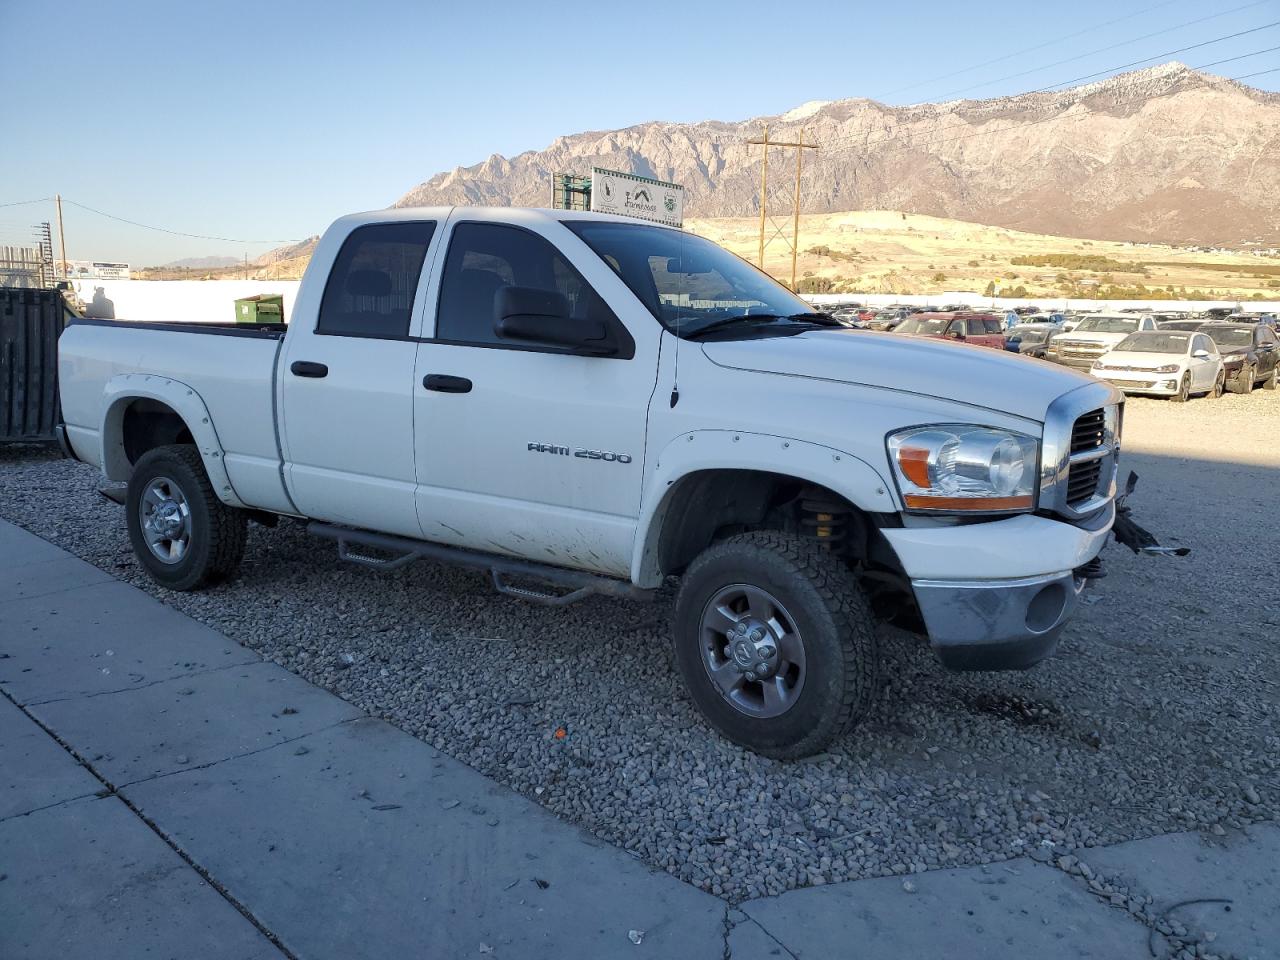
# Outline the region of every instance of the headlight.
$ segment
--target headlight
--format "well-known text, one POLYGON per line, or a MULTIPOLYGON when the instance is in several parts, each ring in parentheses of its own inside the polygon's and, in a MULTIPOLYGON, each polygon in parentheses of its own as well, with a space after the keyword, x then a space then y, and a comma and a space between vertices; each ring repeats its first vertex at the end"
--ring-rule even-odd
POLYGON ((1179 366, 1175 364, 1166 364, 1156 368, 1154 372, 1161 373, 1174 373, 1179 370, 1179 366))
POLYGON ((1100 360, 1095 361, 1092 368, 1095 370, 1104 370, 1108 369, 1107 365, 1100 360))
POLYGON ((910 511, 977 512, 1005 512, 1027 510, 1034 508, 1039 442, 1036 438, 1010 431, 970 425, 933 425, 906 429, 887 437, 888 451, 904 506, 910 511))

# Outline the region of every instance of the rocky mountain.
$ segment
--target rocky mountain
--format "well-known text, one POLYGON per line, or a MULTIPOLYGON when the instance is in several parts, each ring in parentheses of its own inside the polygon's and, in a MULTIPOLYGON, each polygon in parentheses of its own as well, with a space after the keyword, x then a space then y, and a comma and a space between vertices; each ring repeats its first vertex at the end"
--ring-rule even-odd
MULTIPOLYGON (((685 185, 687 217, 758 216, 761 147, 746 144, 768 124, 770 139, 814 141, 821 149, 806 152, 802 207, 805 212, 887 209, 965 220, 1037 232, 1090 238, 1218 245, 1280 242, 1280 96, 1169 63, 1062 91, 895 107, 865 99, 810 102, 781 115, 731 122, 645 123, 617 130, 581 133, 559 138, 547 148, 437 174, 404 195, 395 206, 474 204, 548 206, 554 173, 588 173, 593 164, 685 185)), ((790 213, 793 162, 791 150, 771 150, 770 209, 790 213)))

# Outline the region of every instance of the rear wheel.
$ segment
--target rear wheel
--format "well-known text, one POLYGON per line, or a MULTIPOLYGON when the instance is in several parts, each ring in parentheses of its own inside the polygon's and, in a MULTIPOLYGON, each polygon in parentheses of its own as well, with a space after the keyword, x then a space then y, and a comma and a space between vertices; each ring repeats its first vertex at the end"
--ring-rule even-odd
POLYGON ((139 458, 128 484, 126 514, 131 544, 140 563, 157 583, 175 590, 191 590, 230 577, 240 565, 245 546, 247 524, 245 513, 222 503, 215 494, 197 450, 191 445, 169 445, 152 449, 139 458))
POLYGON ((1182 376, 1178 390, 1170 399, 1174 402, 1182 403, 1187 401, 1190 395, 1191 381, 1191 375, 1189 371, 1182 376))
POLYGON ((673 618, 676 661, 693 700, 712 724, 727 738, 753 751, 779 759, 796 759, 819 751, 871 709, 877 691, 878 653, 874 625, 866 598, 845 564, 817 543, 776 532, 760 531, 735 536, 709 548, 693 561, 683 578, 673 618))

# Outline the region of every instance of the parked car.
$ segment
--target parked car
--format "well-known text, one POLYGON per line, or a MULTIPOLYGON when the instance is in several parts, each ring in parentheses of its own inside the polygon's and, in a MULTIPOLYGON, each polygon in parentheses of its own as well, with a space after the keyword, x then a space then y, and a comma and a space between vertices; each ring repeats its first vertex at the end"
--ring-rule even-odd
POLYGON ((872 318, 865 323, 868 329, 880 331, 892 331, 910 315, 906 310, 901 310, 883 310, 876 312, 872 318))
POLYGON ((1006 349, 1019 353, 1024 356, 1043 358, 1050 339, 1060 331, 1056 324, 1035 322, 1020 324, 1005 330, 1006 349))
MULTIPOLYGON (((422 557, 487 570, 497 591, 558 606, 592 595, 642 599, 679 577, 671 624, 674 660, 694 703, 724 736, 768 756, 791 759, 819 751, 876 704, 879 661, 870 594, 917 614, 942 662, 959 669, 1024 669, 1051 654, 1113 528, 1123 394, 1093 378, 989 351, 841 328, 754 267, 704 238, 655 224, 577 211, 461 207, 387 209, 338 219, 318 241, 286 327, 74 320, 58 342, 63 449, 128 487, 116 493, 139 567, 164 588, 190 591, 234 576, 244 553, 247 523, 294 517, 365 569, 393 569, 422 557)), ((644 641, 637 683, 667 668, 663 650, 644 641)), ((1143 544, 1128 516, 1116 534, 1137 549, 1143 544)))
POLYGON ((1280 320, 1275 313, 1234 313, 1225 318, 1225 322, 1238 323, 1259 323, 1270 327, 1274 330, 1280 329, 1280 320))
POLYGON ((1205 333, 1179 331, 1148 330, 1128 335, 1091 365, 1093 375, 1126 392, 1166 396, 1183 403, 1194 393, 1220 397, 1224 389, 1225 375, 1223 360, 1214 341, 1205 333))
POLYGON ((1193 331, 1198 330, 1204 326, 1207 322, 1202 318, 1181 318, 1169 320, 1159 321, 1159 330, 1193 331))
POLYGON ((1277 367, 1280 356, 1280 340, 1269 325, 1258 323, 1232 323, 1214 322, 1201 325, 1200 331, 1210 336, 1223 356, 1227 387, 1236 393, 1247 394, 1259 385, 1268 390, 1276 389, 1278 376, 1277 367))
POLYGON ((905 319, 894 331, 899 334, 960 341, 1001 350, 1005 349, 1005 339, 1001 319, 992 314, 966 313, 940 313, 920 314, 905 319))
POLYGON ((1078 369, 1089 370, 1095 361, 1131 333, 1158 329, 1156 323, 1149 315, 1116 313, 1112 314, 1094 314, 1084 318, 1070 333, 1064 333, 1054 337, 1049 344, 1044 358, 1078 369))

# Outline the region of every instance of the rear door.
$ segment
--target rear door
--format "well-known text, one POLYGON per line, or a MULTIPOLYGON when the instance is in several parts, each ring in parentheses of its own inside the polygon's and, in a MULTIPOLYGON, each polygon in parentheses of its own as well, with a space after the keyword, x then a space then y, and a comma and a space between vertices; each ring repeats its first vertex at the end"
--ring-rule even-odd
POLYGON ((661 327, 618 277, 567 228, 540 215, 505 210, 500 219, 475 211, 458 210, 440 257, 426 324, 434 317, 434 335, 420 344, 414 379, 417 497, 421 534, 428 539, 618 575, 627 575, 641 497, 648 405, 656 384, 661 327), (565 348, 504 340, 495 333, 495 302, 501 289, 517 286, 567 300, 573 316, 603 319, 615 333, 621 348, 612 356, 579 355, 565 348))
POLYGON ((416 341, 409 335, 437 225, 435 220, 400 220, 354 227, 341 245, 310 328, 291 328, 281 372, 281 420, 287 485, 300 512, 314 518, 413 537, 421 534, 416 515, 413 416, 416 341))

